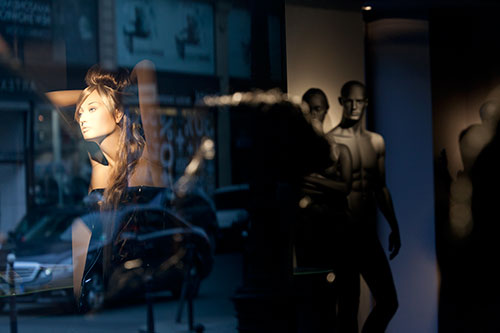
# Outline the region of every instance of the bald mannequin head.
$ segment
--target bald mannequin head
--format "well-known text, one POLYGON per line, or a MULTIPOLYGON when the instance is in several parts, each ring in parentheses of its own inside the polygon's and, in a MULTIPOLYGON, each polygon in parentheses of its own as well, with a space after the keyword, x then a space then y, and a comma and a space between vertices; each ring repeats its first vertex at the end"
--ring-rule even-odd
POLYGON ((315 88, 311 88, 305 92, 302 98, 303 101, 308 104, 311 113, 311 117, 323 123, 323 121, 329 108, 328 100, 325 93, 321 89, 315 88))
POLYGON ((479 112, 480 114, 481 119, 483 123, 490 123, 494 125, 495 125, 499 122, 500 118, 500 101, 496 100, 489 100, 482 105, 479 112))
POLYGON ((348 81, 342 86, 341 91, 341 95, 339 98, 339 103, 342 105, 343 109, 342 121, 345 123, 346 121, 355 123, 359 121, 363 116, 367 106, 368 102, 366 95, 366 90, 365 85, 358 81, 348 81))

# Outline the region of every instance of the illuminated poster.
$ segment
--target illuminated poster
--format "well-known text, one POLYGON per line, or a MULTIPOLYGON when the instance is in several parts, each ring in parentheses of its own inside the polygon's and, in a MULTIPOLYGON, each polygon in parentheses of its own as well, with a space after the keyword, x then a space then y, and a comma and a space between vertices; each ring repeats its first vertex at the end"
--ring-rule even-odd
POLYGON ((210 4, 187 1, 178 1, 172 0, 162 1, 116 0, 116 29, 117 57, 118 65, 132 67, 139 61, 146 58, 152 60, 159 70, 204 74, 214 74, 214 27, 213 8, 210 4))
MULTIPOLYGON (((210 138, 215 141, 215 123, 214 114, 208 110, 177 108, 167 108, 163 110, 161 120, 161 135, 167 139, 162 141, 161 148, 162 164, 164 172, 163 178, 169 178, 175 182, 183 175, 187 166, 196 153, 203 138, 210 138)), ((215 160, 206 160, 200 171, 199 176, 202 181, 198 183, 206 192, 211 194, 215 189, 215 160)))

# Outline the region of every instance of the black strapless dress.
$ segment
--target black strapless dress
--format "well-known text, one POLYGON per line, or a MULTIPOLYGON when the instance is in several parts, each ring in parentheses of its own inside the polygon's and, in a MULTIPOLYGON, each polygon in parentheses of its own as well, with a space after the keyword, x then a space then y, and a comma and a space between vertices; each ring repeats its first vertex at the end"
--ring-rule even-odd
MULTIPOLYGON (((173 193, 171 189, 162 187, 140 186, 133 187, 128 187, 119 205, 145 204, 154 203, 163 206, 167 206, 173 197, 173 193)), ((99 210, 103 197, 104 189, 94 189, 89 194, 84 201, 89 210, 99 210)))
MULTIPOLYGON (((86 261, 81 283, 81 293, 79 301, 79 309, 84 312, 88 310, 89 305, 85 303, 85 293, 89 292, 89 284, 93 284, 95 279, 104 278, 107 271, 105 260, 103 260, 104 247, 108 246, 112 247, 116 244, 111 244, 107 239, 111 237, 110 234, 115 232, 111 225, 115 223, 114 219, 115 213, 112 211, 101 210, 104 189, 93 189, 83 201, 87 207, 87 214, 81 217, 83 221, 91 231, 91 236, 88 248, 86 261), (100 277, 95 277, 95 272, 99 272, 100 277)), ((142 186, 129 187, 124 194, 118 209, 132 205, 151 205, 161 207, 170 207, 173 196, 172 192, 169 188, 142 186)))

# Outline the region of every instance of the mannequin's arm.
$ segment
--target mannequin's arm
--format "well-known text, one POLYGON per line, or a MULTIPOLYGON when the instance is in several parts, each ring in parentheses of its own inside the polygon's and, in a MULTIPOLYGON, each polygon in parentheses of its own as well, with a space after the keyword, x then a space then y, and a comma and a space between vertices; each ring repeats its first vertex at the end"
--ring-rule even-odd
POLYGON ((401 246, 401 242, 399 228, 395 213, 391 196, 389 190, 386 185, 385 178, 385 146, 383 140, 379 150, 378 165, 378 184, 376 192, 376 196, 379 207, 382 213, 391 227, 391 232, 389 236, 389 243, 390 259, 393 259, 398 253, 401 246))
POLYGON ((329 179, 319 174, 312 174, 304 177, 304 181, 305 181, 323 189, 324 190, 330 190, 342 192, 347 194, 348 192, 346 184, 344 182, 335 180, 329 179))
POLYGON ((131 74, 131 78, 132 82, 136 82, 138 87, 139 105, 143 127, 147 145, 146 152, 148 160, 151 162, 151 169, 153 181, 156 186, 163 186, 161 169, 160 156, 160 118, 155 64, 148 60, 143 60, 135 66, 131 74))
POLYGON ((49 92, 45 93, 46 97, 56 106, 61 107, 65 107, 73 105, 75 106, 82 91, 83 90, 60 90, 62 91, 57 91, 49 92))
POLYGON ((72 259, 73 265, 73 285, 74 295, 76 299, 79 299, 81 291, 81 286, 86 260, 91 234, 90 230, 81 219, 78 218, 74 223, 72 227, 72 259))
POLYGON ((352 179, 352 161, 350 153, 347 147, 343 145, 338 145, 339 153, 339 162, 341 170, 341 180, 335 180, 328 177, 328 168, 326 172, 326 177, 318 174, 314 174, 304 177, 304 180, 307 182, 312 183, 326 191, 330 190, 342 192, 347 194, 351 191, 352 179))

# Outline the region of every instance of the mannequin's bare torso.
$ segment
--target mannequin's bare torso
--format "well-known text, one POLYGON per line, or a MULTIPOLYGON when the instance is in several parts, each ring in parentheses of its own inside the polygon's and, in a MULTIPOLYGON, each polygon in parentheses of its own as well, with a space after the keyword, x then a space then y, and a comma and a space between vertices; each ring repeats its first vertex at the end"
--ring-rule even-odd
POLYGON ((349 205, 352 212, 357 213, 366 212, 366 209, 370 209, 375 206, 374 190, 378 183, 379 185, 381 175, 380 171, 381 163, 383 163, 384 151, 384 142, 382 136, 376 133, 364 130, 353 130, 353 128, 348 128, 336 127, 326 135, 328 139, 346 146, 351 154, 352 162, 352 186, 351 191, 348 197, 349 205))

